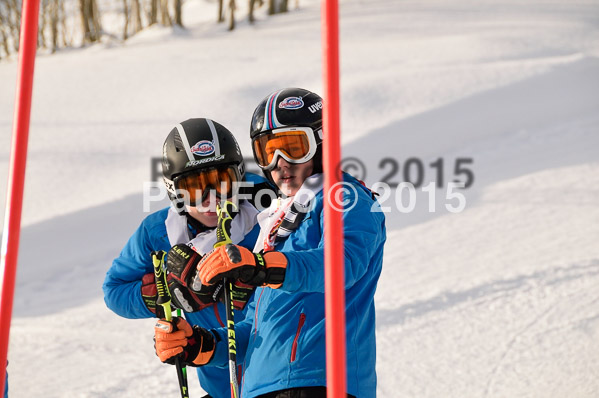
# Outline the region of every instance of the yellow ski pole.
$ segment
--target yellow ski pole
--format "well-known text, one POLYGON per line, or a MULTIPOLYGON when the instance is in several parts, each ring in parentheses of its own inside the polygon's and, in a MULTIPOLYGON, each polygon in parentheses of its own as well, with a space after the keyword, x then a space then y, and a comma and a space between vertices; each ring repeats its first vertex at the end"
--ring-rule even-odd
MULTIPOLYGON (((158 295, 156 303, 162 307, 164 312, 164 316, 167 321, 172 321, 171 302, 171 296, 168 287, 167 277, 164 265, 164 259, 167 253, 163 251, 153 251, 151 254, 153 263, 156 286, 158 295)), ((175 362, 181 396, 183 398, 189 398, 187 377, 186 372, 186 368, 182 365, 179 357, 175 357, 175 362)))
MULTIPOLYGON (((224 280, 226 316, 228 333, 229 361, 231 398, 239 398, 239 390, 237 377, 236 352, 236 346, 234 313, 234 309, 232 297, 233 291, 233 284, 227 277, 224 280)), ((218 221, 216 232, 217 236, 217 241, 214 246, 215 248, 232 242, 230 234, 232 218, 231 213, 235 210, 235 205, 229 201, 225 201, 224 204, 217 206, 218 221)))

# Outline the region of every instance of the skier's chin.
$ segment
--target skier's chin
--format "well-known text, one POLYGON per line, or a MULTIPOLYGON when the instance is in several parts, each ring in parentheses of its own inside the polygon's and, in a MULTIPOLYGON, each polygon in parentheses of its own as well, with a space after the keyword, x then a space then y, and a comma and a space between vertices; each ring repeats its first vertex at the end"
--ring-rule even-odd
POLYGON ((285 196, 290 197, 294 196, 297 192, 299 187, 296 187, 295 184, 285 182, 281 184, 279 188, 281 191, 285 196))

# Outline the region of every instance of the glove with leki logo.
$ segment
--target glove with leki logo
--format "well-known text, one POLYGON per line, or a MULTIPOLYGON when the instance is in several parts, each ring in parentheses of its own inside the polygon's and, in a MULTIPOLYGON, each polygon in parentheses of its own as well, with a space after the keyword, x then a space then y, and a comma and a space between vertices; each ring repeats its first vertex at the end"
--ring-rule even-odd
POLYGON ((190 289, 191 283, 197 269, 197 266, 202 256, 187 245, 179 244, 174 246, 169 250, 166 260, 167 277, 169 289, 174 306, 181 309, 186 312, 196 312, 219 301, 223 288, 222 283, 209 286, 202 286, 199 291, 194 291, 190 289))

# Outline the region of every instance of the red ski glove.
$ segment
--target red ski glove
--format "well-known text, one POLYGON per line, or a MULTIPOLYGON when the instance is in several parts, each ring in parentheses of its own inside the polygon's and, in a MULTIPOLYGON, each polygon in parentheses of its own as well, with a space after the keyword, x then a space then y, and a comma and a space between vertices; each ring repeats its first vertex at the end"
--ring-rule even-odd
POLYGON ((207 330, 198 326, 191 327, 184 318, 174 317, 171 322, 162 319, 157 322, 155 326, 155 334, 154 338, 156 354, 163 363, 175 364, 175 358, 179 355, 184 365, 195 366, 199 366, 207 364, 213 358, 215 347, 215 340, 213 334, 207 330))
POLYGON ((282 284, 284 280, 287 263, 287 259, 282 253, 274 251, 263 254, 257 253, 253 253, 244 247, 230 244, 219 247, 210 252, 202 259, 198 265, 198 274, 203 285, 210 285, 224 278, 232 278, 253 286, 268 286, 274 288, 279 288, 282 284))
MULTIPOLYGON (((149 273, 142 276, 141 295, 144 303, 148 309, 155 315, 157 310, 156 311, 157 290, 156 286, 154 273, 149 273)), ((160 313, 156 316, 160 317, 165 316, 160 309, 159 311, 160 313)))
MULTIPOLYGON (((203 287, 200 293, 193 292, 172 273, 168 273, 167 276, 168 287, 171 294, 171 309, 181 309, 185 312, 195 312, 200 310, 219 301, 219 295, 222 290, 222 286, 216 285, 203 287)), ((147 308, 159 318, 165 317, 161 306, 156 307, 156 301, 158 297, 154 273, 148 273, 142 277, 141 294, 143 301, 147 308)), ((193 264, 194 268, 197 264, 193 264)))
POLYGON ((177 244, 170 249, 167 255, 166 262, 168 285, 174 307, 180 308, 185 312, 196 312, 219 301, 220 296, 222 292, 222 284, 218 284, 211 286, 204 286, 198 291, 194 291, 190 289, 191 282, 197 271, 197 265, 201 258, 201 255, 188 246, 183 244, 177 244))

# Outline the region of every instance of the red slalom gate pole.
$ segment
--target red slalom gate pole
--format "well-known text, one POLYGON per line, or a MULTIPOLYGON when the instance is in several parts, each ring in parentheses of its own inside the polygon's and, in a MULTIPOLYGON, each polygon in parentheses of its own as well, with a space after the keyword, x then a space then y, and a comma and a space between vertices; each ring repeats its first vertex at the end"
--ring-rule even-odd
POLYGON ((339 167, 341 158, 340 139, 339 47, 338 0, 324 0, 322 4, 322 31, 324 74, 323 79, 324 85, 323 132, 326 137, 323 142, 324 194, 327 199, 324 204, 325 220, 325 298, 326 332, 327 396, 331 398, 345 398, 347 385, 346 376, 346 347, 344 269, 344 251, 342 211, 332 207, 330 203, 340 196, 341 171, 339 167))
POLYGON ((22 9, 19 58, 12 143, 10 160, 4 229, 2 239, 0 270, 2 278, 2 291, 0 305, 0 395, 4 395, 9 336, 12 313, 18 254, 27 150, 35 57, 37 43, 38 27, 39 0, 24 0, 22 9))

